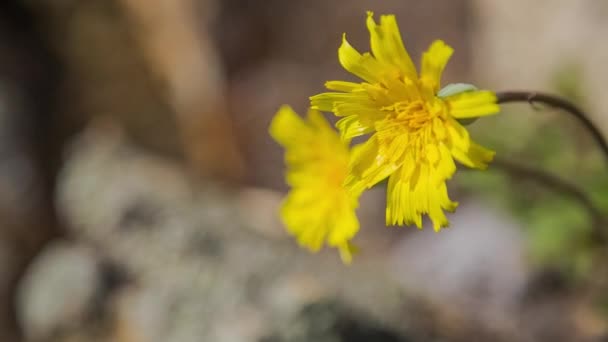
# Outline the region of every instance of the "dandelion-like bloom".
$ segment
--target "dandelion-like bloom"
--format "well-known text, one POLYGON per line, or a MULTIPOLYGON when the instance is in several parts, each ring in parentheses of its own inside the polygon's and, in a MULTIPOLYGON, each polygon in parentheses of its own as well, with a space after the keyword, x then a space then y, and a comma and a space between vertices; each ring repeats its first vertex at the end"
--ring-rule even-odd
POLYGON ((318 251, 326 241, 329 246, 338 248, 343 262, 350 263, 354 248, 350 241, 358 231, 360 225, 354 211, 358 205, 358 194, 348 191, 344 186, 348 170, 349 158, 348 141, 343 141, 335 130, 317 110, 310 110, 305 121, 288 106, 283 106, 274 116, 269 130, 272 137, 285 148, 286 176, 287 182, 292 188, 283 203, 281 209, 281 218, 288 231, 297 238, 300 245, 314 252, 318 251))
POLYGON ((494 92, 478 90, 471 86, 449 86, 440 91, 440 81, 441 75, 454 50, 440 40, 434 41, 422 57, 419 75, 405 48, 394 15, 381 16, 379 25, 374 21, 372 12, 368 12, 367 25, 370 35, 371 53, 361 54, 349 44, 344 36, 338 52, 339 61, 346 70, 362 79, 365 82, 328 81, 325 86, 332 91, 311 97, 312 108, 324 111, 329 111, 342 118, 337 124, 343 138, 347 139, 366 134, 372 134, 370 138, 353 152, 346 186, 356 192, 370 187, 389 176, 386 215, 387 225, 415 224, 422 228, 422 214, 428 214, 436 231, 449 224, 443 210, 453 211, 458 205, 449 199, 446 184, 456 170, 455 160, 471 168, 485 169, 495 153, 471 141, 467 131, 458 120, 475 118, 499 112, 494 92))

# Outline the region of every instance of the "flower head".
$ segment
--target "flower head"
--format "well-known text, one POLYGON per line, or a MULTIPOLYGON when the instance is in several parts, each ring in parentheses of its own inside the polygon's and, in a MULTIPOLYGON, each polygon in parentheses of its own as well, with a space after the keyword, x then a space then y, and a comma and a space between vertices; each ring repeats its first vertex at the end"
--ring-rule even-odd
POLYGON ((386 216, 387 225, 415 224, 422 228, 422 214, 428 214, 436 231, 449 224, 443 210, 453 211, 458 204, 449 199, 446 184, 456 170, 455 160, 468 167, 482 169, 486 168, 494 153, 473 142, 467 131, 458 120, 475 118, 499 112, 494 93, 470 87, 461 88, 467 91, 456 92, 446 89, 440 92, 440 81, 442 73, 454 50, 440 40, 435 41, 423 55, 419 74, 403 44, 396 20, 394 15, 381 16, 379 25, 374 21, 372 12, 368 12, 367 25, 370 35, 371 53, 360 54, 344 37, 338 52, 339 61, 346 70, 362 79, 364 82, 328 81, 325 86, 334 92, 327 92, 311 97, 312 108, 324 111, 329 111, 342 118, 337 124, 343 139, 347 140, 360 135, 371 134, 368 140, 354 150, 349 166, 346 186, 353 191, 359 192, 389 177, 386 216))
POLYGON ((348 191, 343 185, 347 175, 349 160, 348 141, 343 141, 319 111, 310 110, 305 121, 301 118, 288 106, 284 106, 278 111, 273 119, 269 130, 272 137, 285 148, 285 161, 287 165, 286 181, 292 188, 283 203, 281 210, 281 218, 288 231, 297 238, 300 245, 316 252, 326 243, 339 249, 342 260, 346 263, 351 262, 354 246, 349 242, 359 230, 359 223, 355 213, 358 202, 358 194, 348 191))

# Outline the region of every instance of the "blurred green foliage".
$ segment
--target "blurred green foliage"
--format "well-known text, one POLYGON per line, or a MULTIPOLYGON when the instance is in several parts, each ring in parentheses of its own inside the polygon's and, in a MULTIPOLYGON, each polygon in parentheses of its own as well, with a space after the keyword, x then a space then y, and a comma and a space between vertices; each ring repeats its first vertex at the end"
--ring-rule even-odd
MULTIPOLYGON (((591 196, 595 204, 608 214, 608 175, 605 162, 597 147, 578 122, 567 114, 541 105, 524 104, 505 105, 501 114, 470 126, 473 136, 484 145, 494 148, 502 158, 548 171, 570 183, 575 184, 591 196)), ((458 178, 460 184, 466 189, 492 200, 499 205, 505 207, 515 215, 525 227, 528 236, 530 257, 533 264, 561 270, 568 276, 578 280, 588 274, 596 244, 592 237, 593 223, 588 211, 576 200, 554 189, 548 189, 534 182, 511 175, 496 166, 491 166, 487 172, 463 172, 458 178)), ((552 91, 585 108, 584 83, 580 67, 574 63, 566 63, 558 68, 551 79, 552 91)))

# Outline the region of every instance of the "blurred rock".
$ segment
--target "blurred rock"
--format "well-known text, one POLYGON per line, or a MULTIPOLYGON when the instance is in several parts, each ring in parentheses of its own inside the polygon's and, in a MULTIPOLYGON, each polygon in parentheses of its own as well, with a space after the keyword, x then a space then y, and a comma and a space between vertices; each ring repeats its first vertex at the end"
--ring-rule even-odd
MULTIPOLYGON (((523 242, 516 225, 488 208, 465 204, 453 218, 453 227, 439 234, 426 230, 397 235, 401 230, 391 230, 399 241, 390 243, 381 239, 371 243, 372 251, 366 253, 364 241, 362 253, 349 268, 341 264, 334 249, 311 255, 302 249, 291 239, 278 238, 280 230, 273 218, 278 202, 276 194, 259 190, 234 191, 193 180, 183 167, 173 161, 153 155, 135 146, 114 122, 97 122, 73 143, 60 176, 57 202, 61 218, 77 241, 100 250, 109 263, 119 265, 132 278, 128 287, 115 289, 109 299, 111 329, 109 333, 116 341, 254 341, 266 336, 288 341, 292 338, 304 340, 319 331, 328 338, 345 339, 349 330, 357 336, 398 336, 411 336, 413 340, 449 338, 455 341, 468 341, 474 336, 500 341, 530 337, 517 329, 520 299, 529 275, 523 257, 523 242), (350 317, 341 309, 334 313, 326 330, 294 326, 308 324, 301 314, 310 304, 337 301, 354 310, 350 317), (273 228, 265 232, 264 224, 273 228)), ((375 192, 366 200, 375 201, 382 192, 375 192)), ((99 337, 92 332, 91 339, 99 337)))
MULTIPOLYGON (((466 202, 461 204, 455 214, 451 215, 450 227, 438 233, 428 230, 418 232, 399 244, 393 254, 392 261, 393 271, 408 292, 419 296, 432 304, 440 328, 446 336, 459 335, 468 335, 467 330, 478 329, 477 334, 491 340, 505 340, 504 335, 519 340, 534 339, 531 328, 538 324, 541 320, 520 320, 519 318, 527 308, 521 305, 529 284, 532 270, 528 266, 526 258, 525 240, 521 227, 509 217, 492 207, 473 202, 466 202), (484 328, 474 328, 478 325, 484 328), (520 328, 525 324, 526 328, 520 328)), ((421 319, 420 324, 425 324, 421 319)))
POLYGON ((261 234, 270 238, 286 238, 288 235, 283 226, 279 218, 280 206, 283 198, 282 194, 271 190, 256 188, 245 188, 239 192, 237 200, 238 210, 241 220, 248 223, 246 226, 261 234))
POLYGON ((303 307, 299 313, 285 325, 280 327, 278 332, 261 340, 263 342, 305 342, 309 341, 322 342, 362 342, 366 341, 385 342, 402 342, 414 340, 378 324, 373 320, 355 312, 339 302, 331 301, 320 301, 303 307))
POLYGON ((19 322, 28 339, 34 341, 48 340, 62 331, 73 329, 82 325, 85 319, 91 315, 96 294, 101 283, 101 276, 99 258, 90 247, 59 242, 48 244, 27 271, 20 284, 17 309, 19 322))
POLYGON ((58 201, 60 216, 74 238, 101 251, 110 263, 120 265, 132 278, 132 285, 116 290, 112 296, 112 335, 119 341, 198 341, 202 340, 233 341, 253 341, 269 334, 281 322, 297 314, 302 307, 323 297, 334 297, 343 291, 346 298, 361 298, 359 307, 365 307, 364 302, 375 302, 373 311, 385 315, 392 311, 384 309, 395 304, 390 292, 382 297, 363 295, 372 288, 346 285, 360 283, 363 278, 383 279, 365 266, 351 270, 342 267, 335 251, 313 256, 298 248, 292 239, 277 239, 276 233, 263 232, 261 226, 276 208, 278 197, 259 191, 235 193, 213 185, 194 182, 183 169, 170 160, 153 156, 133 146, 117 126, 110 123, 97 123, 75 141, 66 160, 66 166, 60 175, 58 201), (254 209, 243 210, 254 203, 254 209))
POLYGON ((174 309, 175 303, 168 291, 160 291, 156 288, 144 289, 128 288, 119 295, 115 303, 116 321, 116 329, 115 333, 117 342, 138 341, 168 341, 167 331, 170 327, 167 324, 167 317, 171 314, 174 309))
MULTIPOLYGON (((134 270, 156 268, 159 263, 168 262, 168 256, 176 262, 184 251, 196 241, 193 237, 204 233, 197 234, 198 224, 195 217, 190 214, 196 198, 193 190, 194 182, 190 180, 185 170, 167 159, 147 154, 129 143, 124 131, 115 123, 104 121, 95 124, 72 145, 69 159, 59 178, 58 211, 74 235, 96 243, 107 249, 110 257, 134 270), (193 232, 194 235, 187 235, 184 231, 193 232), (140 247, 145 243, 145 248, 140 247)), ((212 220, 222 220, 222 213, 212 210, 208 218, 212 220), (221 215, 217 219, 214 214, 221 215)))
POLYGON ((306 273, 298 273, 294 272, 287 276, 276 279, 269 289, 268 293, 272 295, 265 299, 271 308, 283 317, 293 317, 299 309, 316 302, 327 300, 331 295, 318 279, 306 273))
POLYGON ((459 308, 459 314, 478 320, 495 321, 497 326, 516 316, 517 304, 526 289, 530 275, 525 258, 525 248, 524 237, 520 227, 507 216, 501 214, 494 209, 473 203, 465 203, 459 207, 457 212, 451 216, 450 228, 443 230, 438 234, 429 229, 418 232, 402 242, 395 250, 392 259, 394 273, 409 291, 415 291, 433 301, 447 303, 459 308))

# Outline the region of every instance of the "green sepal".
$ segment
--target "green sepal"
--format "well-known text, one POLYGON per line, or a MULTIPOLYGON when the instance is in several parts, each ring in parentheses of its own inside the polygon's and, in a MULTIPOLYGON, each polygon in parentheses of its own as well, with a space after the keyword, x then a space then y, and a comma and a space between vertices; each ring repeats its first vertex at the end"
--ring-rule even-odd
POLYGON ((454 95, 464 92, 479 90, 478 89, 475 85, 464 83, 451 83, 453 84, 449 84, 444 87, 438 92, 437 96, 441 98, 445 98, 454 95))

